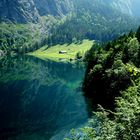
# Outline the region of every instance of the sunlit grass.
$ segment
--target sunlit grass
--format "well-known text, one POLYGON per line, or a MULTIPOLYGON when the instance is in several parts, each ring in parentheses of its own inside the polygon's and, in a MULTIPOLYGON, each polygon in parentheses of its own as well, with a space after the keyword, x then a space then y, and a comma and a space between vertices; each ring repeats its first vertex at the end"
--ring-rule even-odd
POLYGON ((44 60, 49 59, 56 61, 60 61, 60 59, 68 60, 73 59, 75 59, 77 53, 80 52, 83 56, 85 53, 85 52, 91 48, 93 44, 93 41, 89 40, 84 40, 80 43, 76 43, 66 44, 60 45, 60 44, 52 46, 48 48, 48 46, 47 45, 31 53, 29 53, 29 55, 33 55, 34 56, 44 60), (59 51, 65 51, 68 53, 63 54, 59 54, 59 51))

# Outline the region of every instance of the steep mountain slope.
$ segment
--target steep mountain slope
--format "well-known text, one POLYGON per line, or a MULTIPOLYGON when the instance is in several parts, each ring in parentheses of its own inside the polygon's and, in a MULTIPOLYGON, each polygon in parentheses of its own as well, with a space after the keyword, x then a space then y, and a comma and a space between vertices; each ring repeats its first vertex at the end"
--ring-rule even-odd
POLYGON ((34 0, 36 7, 39 12, 39 13, 41 16, 50 14, 51 15, 58 16, 62 16, 68 13, 73 10, 74 6, 73 8, 73 4, 71 0, 40 0, 42 1, 38 0, 34 0))
POLYGON ((103 5, 107 7, 112 7, 113 9, 125 14, 135 17, 140 17, 139 10, 138 10, 140 6, 140 1, 138 0, 124 0, 126 1, 122 0, 75 0, 77 1, 73 3, 77 3, 77 5, 83 4, 83 7, 89 3, 91 4, 89 5, 93 5, 95 6, 98 2, 98 4, 103 5))
POLYGON ((140 5, 140 1, 138 0, 124 0, 126 1, 122 0, 109 0, 108 2, 110 3, 113 8, 117 9, 123 13, 130 15, 134 17, 140 17, 139 9, 140 5))
POLYGON ((120 4, 122 7, 119 7, 119 3, 115 0, 87 0, 89 1, 83 0, 75 0, 75 9, 77 9, 75 13, 62 24, 52 30, 51 33, 49 41, 51 43, 63 43, 67 42, 70 43, 76 40, 81 40, 85 38, 102 41, 105 41, 113 39, 120 35, 128 32, 132 29, 136 30, 138 21, 133 17, 131 12, 128 12, 130 10, 127 7, 127 4, 123 3, 122 5, 120 4), (123 7, 123 4, 126 6, 126 7, 123 12, 119 9, 123 7), (113 5, 116 4, 115 6, 113 5), (127 14, 126 13, 127 10, 127 14))
POLYGON ((140 0, 133 0, 134 2, 132 4, 132 10, 135 16, 140 18, 140 14, 139 10, 140 6, 140 0))
POLYGON ((33 0, 8 0, 4 1, 6 0, 1 0, 0 3, 0 20, 5 21, 12 21, 20 23, 25 23, 26 21, 30 21, 37 22, 39 17, 39 16, 38 12, 36 8, 33 0))
POLYGON ((114 0, 110 2, 110 4, 112 7, 113 8, 120 11, 121 12, 125 14, 131 15, 132 16, 133 15, 132 8, 132 0, 124 0, 126 1, 120 0, 114 0))
POLYGON ((112 7, 113 9, 125 14, 131 16, 136 17, 140 17, 139 6, 140 8, 140 1, 138 0, 76 0, 73 2, 77 4, 75 5, 79 5, 82 4, 84 8, 89 2, 91 4, 89 5, 93 5, 95 6, 98 2, 98 4, 103 5, 108 7, 112 7))
POLYGON ((0 24, 0 48, 5 49, 10 48, 10 51, 14 49, 18 50, 20 45, 23 52, 27 52, 31 50, 34 50, 41 47, 42 45, 47 44, 51 46, 52 44, 65 43, 69 43, 79 41, 84 39, 88 39, 102 41, 112 40, 118 36, 128 32, 132 29, 136 29, 138 24, 139 24, 133 16, 135 12, 133 12, 133 7, 137 4, 131 0, 122 1, 124 0, 62 0, 12 0, 14 1, 6 0, 0 0, 0 21, 6 21, 18 23, 23 23, 34 22, 39 24, 33 24, 31 23, 29 27, 28 25, 29 31, 32 30, 32 33, 31 37, 25 36, 21 33, 24 33, 24 27, 20 28, 20 32, 18 24, 12 25, 6 25, 0 24), (18 40, 23 43, 17 43, 17 36, 18 40), (55 17, 62 17, 58 18, 55 17))
POLYGON ((81 10, 86 8, 86 6, 88 10, 89 6, 88 8, 89 5, 96 9, 98 8, 98 10, 96 12, 105 11, 103 11, 102 6, 103 5, 109 8, 110 7, 111 7, 115 10, 117 10, 123 13, 133 16, 137 17, 140 16, 138 9, 140 5, 140 2, 137 0, 92 0, 40 0, 11 0, 1 0, 0 3, 0 20, 4 21, 6 20, 7 21, 8 20, 20 23, 24 23, 28 21, 33 22, 38 22, 40 16, 49 15, 58 16, 62 16, 73 11, 81 10), (100 5, 100 9, 99 6, 96 5, 100 5))
POLYGON ((70 0, 62 0, 64 1, 56 0, 41 0, 43 1, 37 0, 10 0, 4 1, 6 0, 1 0, 0 3, 0 20, 3 21, 13 21, 18 23, 33 22, 37 22, 39 21, 39 17, 45 15, 50 15, 48 14, 55 16, 61 16, 66 14, 70 12, 73 8, 73 6, 70 0))

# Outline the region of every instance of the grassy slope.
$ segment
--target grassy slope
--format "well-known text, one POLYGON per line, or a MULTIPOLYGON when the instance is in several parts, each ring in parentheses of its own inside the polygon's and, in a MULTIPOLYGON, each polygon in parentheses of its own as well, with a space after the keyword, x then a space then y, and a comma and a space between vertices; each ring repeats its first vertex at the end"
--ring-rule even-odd
POLYGON ((66 44, 60 45, 60 44, 53 46, 49 48, 47 47, 49 46, 45 46, 35 51, 36 52, 28 53, 28 54, 39 58, 44 60, 49 59, 56 61, 60 61, 58 60, 63 59, 69 60, 70 58, 74 59, 77 53, 80 52, 81 52, 83 56, 85 52, 90 49, 93 44, 93 41, 89 40, 83 40, 82 43, 78 44, 73 43, 71 44, 66 44), (59 51, 67 51, 67 53, 65 54, 59 54, 59 51))

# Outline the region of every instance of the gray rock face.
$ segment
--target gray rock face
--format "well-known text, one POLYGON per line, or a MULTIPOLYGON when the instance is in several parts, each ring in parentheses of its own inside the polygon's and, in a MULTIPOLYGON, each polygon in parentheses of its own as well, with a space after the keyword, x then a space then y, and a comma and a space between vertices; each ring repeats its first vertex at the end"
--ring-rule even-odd
POLYGON ((32 0, 1 0, 0 3, 0 19, 5 21, 6 20, 15 21, 13 22, 23 23, 28 21, 32 21, 34 22, 38 21, 39 15, 37 10, 34 4, 34 1, 32 0))
POLYGON ((128 15, 135 17, 140 17, 140 11, 139 13, 140 4, 140 0, 101 0, 105 2, 113 8, 120 11, 121 12, 128 15))
POLYGON ((40 16, 51 14, 49 15, 60 16, 61 16, 66 14, 72 10, 73 8, 73 6, 71 0, 0 0, 0 19, 3 21, 7 20, 14 21, 20 23, 24 23, 28 21, 29 22, 36 22, 38 21, 40 16))
POLYGON ((140 0, 131 0, 132 2, 132 11, 135 16, 135 17, 139 17, 140 19, 140 9, 139 11, 140 7, 140 0))
MULTIPOLYGON (((140 5, 140 1, 138 0, 0 0, 0 20, 4 21, 7 20, 14 21, 19 23, 32 22, 36 22, 39 20, 40 16, 49 15, 57 16, 61 16, 65 15, 70 12, 78 9, 82 9, 89 4, 91 5, 89 6, 93 5, 93 8, 96 8, 96 3, 103 5, 110 6, 115 9, 123 13, 128 14, 131 16, 140 17, 139 9, 140 5)), ((100 6, 100 10, 102 7, 103 6, 100 6)))
POLYGON ((66 14, 70 12, 74 9, 73 4, 74 3, 70 0, 34 0, 37 10, 38 8, 39 13, 41 16, 50 14, 51 15, 57 16, 61 16, 66 14))

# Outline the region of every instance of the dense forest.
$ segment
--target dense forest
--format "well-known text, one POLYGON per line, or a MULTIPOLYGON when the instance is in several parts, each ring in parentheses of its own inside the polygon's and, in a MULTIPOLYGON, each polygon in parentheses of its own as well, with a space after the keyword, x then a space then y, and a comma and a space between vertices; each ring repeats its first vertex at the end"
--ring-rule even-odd
POLYGON ((140 64, 140 27, 136 34, 130 31, 129 35, 124 35, 113 41, 108 42, 107 44, 101 45, 97 44, 93 46, 91 50, 85 55, 85 60, 87 67, 85 79, 83 83, 83 89, 86 97, 87 97, 90 108, 95 111, 94 114, 95 118, 89 122, 89 124, 85 127, 75 131, 73 129, 70 139, 95 140, 99 139, 102 140, 136 140, 140 139, 140 68, 139 70, 140 64), (98 120, 100 123, 96 124, 98 120))
POLYGON ((52 28, 48 38, 48 42, 47 42, 50 46, 53 44, 58 44, 58 43, 62 44, 66 43, 70 43, 85 39, 96 40, 100 42, 104 42, 115 39, 116 38, 125 33, 127 33, 130 31, 127 29, 131 29, 135 30, 137 27, 137 23, 138 23, 136 19, 132 19, 132 18, 126 15, 122 15, 122 14, 115 11, 111 8, 105 7, 103 6, 102 8, 104 9, 99 9, 100 5, 100 4, 95 8, 91 7, 87 7, 84 9, 79 9, 76 14, 73 14, 67 17, 65 21, 66 22, 62 22, 53 28, 52 28))
POLYGON ((52 17, 53 16, 48 16, 46 17, 42 17, 42 20, 36 24, 32 23, 20 24, 22 23, 4 22, 0 22, 0 50, 2 50, 8 55, 12 53, 20 54, 24 54, 28 52, 31 52, 47 44, 48 33, 51 28, 58 23, 57 23, 60 19, 52 17))

